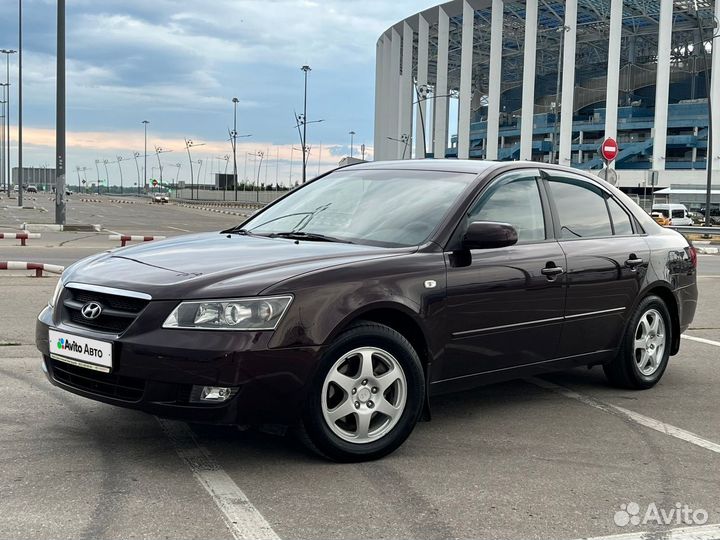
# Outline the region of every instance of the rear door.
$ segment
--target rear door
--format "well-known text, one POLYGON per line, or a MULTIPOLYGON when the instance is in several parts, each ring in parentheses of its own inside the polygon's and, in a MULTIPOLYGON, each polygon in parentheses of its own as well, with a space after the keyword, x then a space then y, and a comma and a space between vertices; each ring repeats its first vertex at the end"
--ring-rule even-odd
POLYGON ((556 235, 567 260, 567 290, 564 326, 558 352, 559 357, 578 356, 581 364, 589 356, 607 357, 618 345, 631 307, 639 292, 648 267, 649 247, 638 225, 625 208, 600 186, 582 176, 548 171, 545 181, 553 208, 556 235))

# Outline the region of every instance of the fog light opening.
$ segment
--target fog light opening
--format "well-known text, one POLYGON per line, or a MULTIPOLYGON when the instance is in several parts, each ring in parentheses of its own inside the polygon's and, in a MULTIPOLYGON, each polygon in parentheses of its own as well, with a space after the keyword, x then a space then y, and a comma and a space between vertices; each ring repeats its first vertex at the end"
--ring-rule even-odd
POLYGON ((194 385, 192 391, 190 401, 197 403, 221 403, 226 401, 233 397, 237 391, 237 387, 228 387, 202 386, 194 385))

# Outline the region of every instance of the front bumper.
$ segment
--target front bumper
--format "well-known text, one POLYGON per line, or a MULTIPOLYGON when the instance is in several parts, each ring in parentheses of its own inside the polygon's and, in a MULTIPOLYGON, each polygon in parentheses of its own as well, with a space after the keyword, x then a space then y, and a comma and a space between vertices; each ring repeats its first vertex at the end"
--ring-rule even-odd
POLYGON ((234 332, 202 331, 155 328, 143 331, 136 323, 121 336, 114 336, 55 321, 50 307, 39 314, 36 326, 36 344, 43 356, 47 377, 52 384, 75 394, 106 403, 143 411, 163 417, 202 423, 225 424, 291 424, 296 420, 315 370, 321 347, 305 347, 278 349, 267 348, 272 332, 234 332), (99 373, 52 359, 50 355, 48 332, 52 328, 76 335, 113 342, 113 367, 110 374, 99 373), (189 402, 192 385, 237 387, 239 392, 226 402, 202 404, 189 402))

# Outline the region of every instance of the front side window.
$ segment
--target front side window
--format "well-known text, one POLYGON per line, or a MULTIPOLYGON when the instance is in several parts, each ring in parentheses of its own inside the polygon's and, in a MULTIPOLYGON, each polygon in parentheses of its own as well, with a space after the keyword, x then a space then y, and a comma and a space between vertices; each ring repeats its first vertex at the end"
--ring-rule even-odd
POLYGON ((304 237, 387 247, 417 246, 426 241, 452 206, 476 178, 476 174, 437 171, 340 169, 299 189, 243 224, 242 228, 250 234, 272 236, 304 237))
POLYGON ((604 196, 601 190, 584 182, 577 181, 570 179, 560 179, 554 178, 549 181, 551 194, 554 200, 560 223, 560 239, 567 239, 612 236, 612 228, 604 196))
POLYGON ((537 182, 534 177, 522 177, 506 181, 500 180, 495 187, 491 187, 488 193, 482 196, 469 215, 469 221, 485 221, 507 223, 511 224, 517 231, 519 243, 546 240, 545 225, 542 203, 537 182))

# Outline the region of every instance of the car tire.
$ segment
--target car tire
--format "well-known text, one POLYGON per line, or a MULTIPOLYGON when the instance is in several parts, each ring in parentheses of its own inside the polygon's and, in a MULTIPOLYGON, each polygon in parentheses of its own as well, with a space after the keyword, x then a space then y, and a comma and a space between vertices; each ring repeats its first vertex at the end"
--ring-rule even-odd
POLYGON ((418 354, 409 342, 398 332, 387 326, 372 322, 362 321, 352 325, 335 339, 325 351, 312 383, 302 412, 298 435, 308 448, 325 458, 339 462, 357 462, 378 459, 394 451, 407 439, 419 419, 424 401, 425 384, 423 370, 418 354))
POLYGON ((610 383, 618 387, 638 390, 652 388, 662 377, 668 364, 673 335, 670 313, 664 301, 656 295, 650 295, 643 299, 637 307, 627 326, 617 355, 611 362, 602 366, 610 383))

